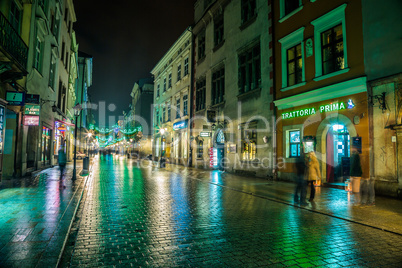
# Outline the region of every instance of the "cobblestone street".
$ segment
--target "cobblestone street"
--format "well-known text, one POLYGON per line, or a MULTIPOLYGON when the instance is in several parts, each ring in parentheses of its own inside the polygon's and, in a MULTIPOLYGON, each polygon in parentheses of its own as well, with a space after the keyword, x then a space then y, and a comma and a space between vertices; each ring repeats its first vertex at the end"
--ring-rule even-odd
POLYGON ((380 230, 366 225, 265 198, 220 185, 222 173, 217 171, 172 172, 172 169, 160 169, 149 163, 138 169, 137 162, 121 157, 109 155, 94 161, 93 172, 89 178, 61 260, 61 267, 100 267, 104 266, 161 267, 324 267, 402 267, 402 240, 399 234, 380 230))

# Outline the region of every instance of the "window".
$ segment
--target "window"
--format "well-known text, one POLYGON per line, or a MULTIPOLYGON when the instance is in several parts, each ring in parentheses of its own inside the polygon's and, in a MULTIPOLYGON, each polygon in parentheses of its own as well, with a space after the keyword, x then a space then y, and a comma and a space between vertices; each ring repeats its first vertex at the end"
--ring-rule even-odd
POLYGON ((287 50, 287 84, 288 86, 292 86, 294 85, 302 82, 302 59, 301 44, 299 44, 287 50))
POLYGON ((224 23, 223 14, 218 16, 214 19, 214 43, 215 47, 222 43, 223 42, 224 28, 224 23))
POLYGON ((206 95, 206 79, 204 78, 202 79, 200 79, 196 84, 196 110, 198 111, 204 109, 205 109, 206 95))
POLYGON ((167 83, 166 78, 165 76, 163 84, 163 92, 166 92, 167 87, 166 89, 167 86, 166 81, 167 83))
POLYGON ((38 6, 40 6, 45 14, 46 14, 45 0, 38 0, 38 6))
POLYGON ((159 111, 156 107, 156 111, 155 124, 158 125, 159 125, 159 111))
POLYGON ((244 52, 239 55, 239 82, 238 80, 239 88, 239 94, 244 93, 257 88, 261 86, 261 74, 260 51, 260 44, 258 44, 244 52))
POLYGON ((68 15, 68 10, 66 7, 65 11, 65 15, 64 19, 67 23, 68 15))
MULTIPOLYGON (((283 17, 286 17, 291 16, 295 13, 302 9, 302 1, 300 0, 280 0, 280 18, 282 18, 287 19, 283 17)), ((280 20, 281 23, 283 20, 280 20)))
POLYGON ((256 14, 256 0, 242 0, 241 3, 241 16, 242 24, 247 22, 253 18, 256 14))
POLYGON ((158 83, 157 87, 157 91, 156 94, 157 98, 160 97, 160 86, 158 83))
POLYGON ((167 106, 163 105, 162 112, 162 122, 165 123, 166 121, 166 107, 167 106))
POLYGON ((198 141, 197 152, 197 158, 199 159, 203 158, 203 141, 201 140, 198 141))
POLYGON ((180 103, 180 99, 179 97, 176 101, 176 119, 181 117, 180 103))
POLYGON ((181 64, 179 64, 177 70, 177 81, 180 81, 181 79, 181 64))
POLYGON ((12 26, 17 32, 18 33, 20 33, 21 17, 21 12, 17 5, 14 1, 11 1, 10 16, 10 22, 12 26))
POLYGON ((198 36, 198 58, 199 60, 204 58, 205 56, 205 28, 198 36))
POLYGON ((343 4, 326 14, 311 22, 314 27, 314 38, 315 72, 316 70, 314 81, 319 81, 323 79, 347 72, 349 71, 347 57, 347 50, 345 20, 345 11, 347 4, 343 4))
POLYGON ((183 98, 183 116, 186 116, 188 113, 188 95, 184 95, 183 98))
POLYGON ((37 37, 35 49, 34 67, 36 69, 41 73, 42 69, 42 58, 43 48, 43 44, 39 37, 37 37))
POLYGON ((171 103, 167 104, 167 120, 168 122, 171 121, 171 104, 169 104, 171 103))
POLYGON ((53 34, 56 38, 57 40, 59 31, 59 26, 60 22, 57 15, 53 15, 52 20, 52 32, 53 34))
POLYGON ((300 86, 305 84, 304 65, 304 27, 302 27, 297 30, 279 40, 281 44, 281 54, 282 76, 282 87, 281 92, 295 87, 300 86))
POLYGON ((168 78, 168 88, 171 88, 172 86, 172 73, 169 73, 168 78))
POLYGON ((184 61, 184 76, 188 75, 189 73, 189 58, 187 57, 184 61))
POLYGON ((247 161, 254 160, 256 159, 256 155, 257 133, 257 123, 255 122, 245 123, 241 128, 241 132, 242 150, 242 160, 247 161))
POLYGON ((63 63, 64 65, 65 63, 65 43, 63 40, 62 44, 61 59, 61 60, 63 63))
POLYGON ((288 132, 289 138, 288 136, 289 144, 289 157, 291 158, 300 157, 300 130, 291 130, 293 131, 288 131, 288 132))
POLYGON ((213 73, 212 78, 212 105, 217 104, 223 102, 223 98, 225 90, 225 70, 226 69, 222 68, 221 69, 213 73))
POLYGON ((56 60, 54 56, 52 54, 51 59, 51 60, 49 72, 49 87, 54 88, 55 77, 56 65, 56 60))
POLYGON ((338 25, 322 33, 321 32, 322 63, 322 67, 323 75, 334 72, 339 70, 344 69, 344 59, 343 42, 342 25, 338 25))

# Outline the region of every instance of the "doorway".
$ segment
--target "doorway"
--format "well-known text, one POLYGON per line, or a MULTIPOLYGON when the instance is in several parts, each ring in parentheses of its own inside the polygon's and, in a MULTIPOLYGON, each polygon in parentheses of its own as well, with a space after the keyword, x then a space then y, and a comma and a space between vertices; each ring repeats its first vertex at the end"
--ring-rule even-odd
POLYGON ((326 142, 326 176, 327 182, 344 182, 349 175, 350 161, 350 135, 348 130, 346 126, 342 124, 336 123, 332 124, 327 133, 326 142))

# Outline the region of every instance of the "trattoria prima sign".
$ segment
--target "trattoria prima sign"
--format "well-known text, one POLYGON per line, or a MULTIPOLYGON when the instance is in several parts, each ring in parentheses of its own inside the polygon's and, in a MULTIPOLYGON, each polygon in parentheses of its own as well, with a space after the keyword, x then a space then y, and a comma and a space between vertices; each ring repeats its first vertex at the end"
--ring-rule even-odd
POLYGON ((332 103, 324 105, 322 105, 317 109, 313 107, 311 108, 307 108, 289 112, 282 113, 282 119, 289 119, 313 115, 319 112, 319 113, 328 112, 338 111, 346 109, 351 109, 355 106, 352 100, 350 98, 347 103, 341 102, 332 103))

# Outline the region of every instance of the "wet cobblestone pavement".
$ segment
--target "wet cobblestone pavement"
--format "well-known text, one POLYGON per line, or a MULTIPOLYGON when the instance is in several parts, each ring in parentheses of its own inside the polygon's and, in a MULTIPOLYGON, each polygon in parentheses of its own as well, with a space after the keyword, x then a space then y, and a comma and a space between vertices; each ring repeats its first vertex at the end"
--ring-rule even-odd
POLYGON ((71 221, 78 205, 83 188, 84 177, 79 176, 75 182, 71 182, 72 166, 71 164, 67 166, 67 171, 64 182, 59 180, 59 171, 58 167, 50 168, 40 172, 34 176, 21 179, 3 180, 0 187, 0 267, 55 267, 59 259, 65 239, 68 234, 71 221))
MULTIPOLYGON (((262 188, 263 180, 241 183, 240 177, 223 174, 218 171, 202 171, 173 166, 163 169, 150 166, 138 169, 135 161, 116 156, 107 156, 94 163, 93 172, 89 179, 61 261, 61 267, 232 267, 402 267, 402 240, 400 234, 384 231, 325 213, 317 213, 311 205, 307 209, 288 203, 287 195, 292 193, 293 188, 276 186, 271 193, 262 188)), ((319 190, 317 196, 317 203, 325 201, 319 190)))

